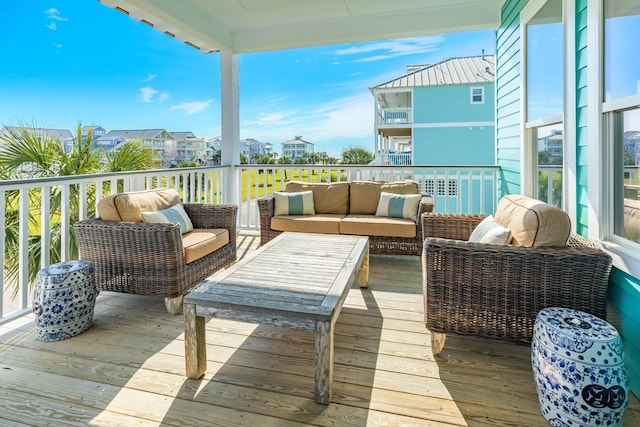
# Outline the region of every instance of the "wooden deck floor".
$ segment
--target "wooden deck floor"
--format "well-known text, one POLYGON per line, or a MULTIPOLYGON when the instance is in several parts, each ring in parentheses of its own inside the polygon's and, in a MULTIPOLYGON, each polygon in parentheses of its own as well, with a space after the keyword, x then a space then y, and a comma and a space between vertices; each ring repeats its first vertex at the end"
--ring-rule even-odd
MULTIPOLYGON (((377 426, 392 425, 547 426, 539 411, 527 347, 498 341, 450 336, 440 357, 431 354, 429 333, 423 322, 420 260, 416 257, 370 256, 370 287, 365 291, 353 286, 336 325, 334 382, 332 404, 325 406, 314 403, 313 338, 311 333, 215 319, 207 322, 208 370, 203 380, 190 380, 184 376, 183 316, 169 317, 161 299, 102 292, 97 300, 94 325, 85 333, 61 342, 45 343, 38 341, 32 317, 24 317, 0 327, 0 426, 46 425, 51 426, 79 425, 224 426, 377 426)), ((627 426, 640 426, 640 403, 633 395, 625 419, 627 426)), ((258 240, 255 235, 241 235, 240 256, 254 248, 258 240)))

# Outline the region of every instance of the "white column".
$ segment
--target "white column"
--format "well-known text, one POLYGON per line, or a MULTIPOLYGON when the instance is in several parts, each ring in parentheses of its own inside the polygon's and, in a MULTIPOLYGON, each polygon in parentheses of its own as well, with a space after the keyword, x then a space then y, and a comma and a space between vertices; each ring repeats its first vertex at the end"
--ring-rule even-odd
POLYGON ((239 204, 241 201, 239 197, 239 190, 240 186, 239 179, 236 173, 234 165, 239 164, 240 158, 239 115, 239 84, 238 55, 230 51, 220 51, 220 57, 221 79, 221 128, 222 144, 221 165, 231 166, 231 172, 227 180, 224 191, 224 203, 239 204))

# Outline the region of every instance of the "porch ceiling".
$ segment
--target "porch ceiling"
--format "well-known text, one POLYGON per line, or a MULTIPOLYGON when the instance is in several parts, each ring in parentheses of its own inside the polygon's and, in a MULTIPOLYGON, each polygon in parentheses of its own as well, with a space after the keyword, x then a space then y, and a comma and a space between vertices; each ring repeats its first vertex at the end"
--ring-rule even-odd
POLYGON ((503 0, 336 0, 180 0, 97 0, 109 7, 119 10, 206 53, 224 50, 241 53, 398 38, 415 36, 497 28, 503 0))

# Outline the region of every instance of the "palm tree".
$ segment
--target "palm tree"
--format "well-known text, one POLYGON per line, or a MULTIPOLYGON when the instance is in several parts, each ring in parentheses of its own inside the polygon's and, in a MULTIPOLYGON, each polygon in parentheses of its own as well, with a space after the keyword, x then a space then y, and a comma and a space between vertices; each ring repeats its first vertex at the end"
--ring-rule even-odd
MULTIPOLYGON (((91 131, 83 138, 80 123, 69 150, 65 150, 64 143, 55 136, 44 134, 34 127, 6 127, 6 132, 0 135, 0 180, 12 180, 90 174, 99 172, 147 169, 152 165, 152 156, 150 151, 135 143, 126 143, 116 151, 110 153, 94 146, 93 136, 91 131)), ((8 190, 6 194, 5 239, 5 266, 7 282, 14 286, 13 295, 17 295, 18 289, 19 252, 19 190, 8 190)), ((51 263, 59 262, 61 258, 62 224, 62 196, 60 186, 51 187, 49 220, 51 224, 49 259, 51 263)), ((40 234, 32 231, 28 238, 28 272, 29 284, 33 282, 40 266, 42 248, 40 234)), ((39 230, 42 198, 41 191, 37 189, 28 191, 28 202, 30 207, 28 215, 29 230, 39 230)), ((77 221, 80 210, 80 185, 69 185, 69 225, 77 221)), ((75 259, 79 253, 73 232, 70 241, 70 257, 75 259)), ((95 205, 95 200, 86 200, 87 205, 91 208, 95 205)), ((96 192, 88 191, 89 195, 93 196, 96 192)))

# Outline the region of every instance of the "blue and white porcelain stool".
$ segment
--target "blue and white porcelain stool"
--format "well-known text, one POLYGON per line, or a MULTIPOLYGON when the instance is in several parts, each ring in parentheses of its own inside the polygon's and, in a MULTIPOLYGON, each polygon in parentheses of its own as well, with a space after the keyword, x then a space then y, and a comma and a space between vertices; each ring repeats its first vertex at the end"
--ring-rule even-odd
POLYGON ((33 300, 33 310, 38 333, 38 339, 42 341, 56 341, 72 337, 90 328, 93 322, 94 305, 97 294, 94 277, 94 269, 90 262, 82 260, 57 263, 41 270, 37 274, 33 300))
POLYGON ((624 412, 628 403, 629 383, 622 342, 617 330, 607 322, 597 317, 577 310, 553 307, 541 310, 536 317, 532 342, 532 366, 542 413, 552 427, 581 426, 622 426, 624 412))

